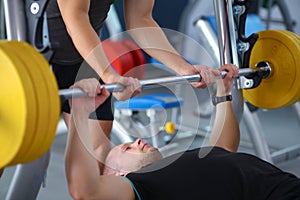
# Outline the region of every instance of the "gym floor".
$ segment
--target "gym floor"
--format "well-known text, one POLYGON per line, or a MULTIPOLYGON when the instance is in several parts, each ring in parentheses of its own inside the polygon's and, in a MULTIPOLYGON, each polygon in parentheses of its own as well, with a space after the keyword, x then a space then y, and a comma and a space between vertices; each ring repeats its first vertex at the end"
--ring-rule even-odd
MULTIPOLYGON (((274 110, 258 110, 257 114, 271 152, 276 151, 297 145, 300 145, 300 121, 299 110, 297 111, 295 105, 274 110)), ((67 200, 71 198, 68 192, 67 183, 65 176, 64 163, 64 153, 66 142, 67 133, 62 123, 62 129, 60 127, 51 149, 51 159, 49 164, 45 186, 41 188, 37 198, 39 200, 67 200)), ((240 123, 241 133, 241 145, 239 151, 246 152, 257 155, 250 137, 249 131, 246 126, 245 120, 242 116, 240 123)), ((201 117, 200 124, 197 135, 192 137, 193 139, 192 144, 187 148, 192 148, 201 146, 205 138, 202 136, 206 134, 205 130, 209 125, 211 118, 210 116, 201 117)), ((300 151, 298 154, 294 155, 295 158, 278 163, 274 164, 282 169, 295 174, 300 178, 300 151)), ((0 180, 0 199, 5 199, 7 192, 12 180, 13 175, 15 171, 16 167, 8 167, 0 180)), ((188 94, 183 94, 182 96, 185 102, 185 111, 182 116, 190 121, 198 120, 197 110, 190 104, 188 94)), ((188 136, 183 138, 178 144, 178 146, 165 152, 167 154, 184 149, 186 149, 186 145, 189 141, 191 137, 188 136)), ((289 6, 294 19, 300 19, 298 15, 298 10, 299 6, 292 6, 295 5, 299 5, 300 1, 296 0, 290 0, 291 4, 289 6)), ((147 71, 147 76, 151 77, 162 75, 161 71, 150 70, 152 71, 147 71)), ((299 36, 300 32, 299 25, 296 25, 296 32, 299 36)), ((201 92, 197 93, 197 98, 202 101, 201 92)), ((206 105, 199 107, 204 109, 206 105)), ((200 110, 200 113, 205 111, 200 110)))

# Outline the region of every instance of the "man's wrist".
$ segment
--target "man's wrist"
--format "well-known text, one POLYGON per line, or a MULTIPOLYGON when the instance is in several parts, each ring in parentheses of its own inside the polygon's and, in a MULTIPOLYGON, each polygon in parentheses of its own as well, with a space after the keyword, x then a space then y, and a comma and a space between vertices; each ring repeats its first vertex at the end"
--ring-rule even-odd
POLYGON ((232 95, 227 95, 221 96, 217 95, 212 97, 212 102, 214 106, 215 106, 220 103, 230 101, 232 101, 232 95))

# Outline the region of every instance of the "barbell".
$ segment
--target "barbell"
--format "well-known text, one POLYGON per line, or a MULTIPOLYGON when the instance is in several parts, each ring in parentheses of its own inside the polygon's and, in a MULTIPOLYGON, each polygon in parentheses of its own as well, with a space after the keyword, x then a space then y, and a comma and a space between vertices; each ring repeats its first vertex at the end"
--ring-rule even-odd
MULTIPOLYGON (((142 89, 151 89, 159 87, 168 85, 172 85, 185 83, 190 82, 196 82, 201 81, 202 78, 200 74, 191 74, 189 75, 177 76, 173 76, 143 80, 139 81, 141 85, 142 89)), ((67 99, 81 97, 85 97, 87 94, 82 90, 78 88, 73 88, 75 89, 65 89, 59 90, 59 97, 60 95, 62 101, 65 101, 67 99)), ((238 75, 243 76, 255 73, 256 72, 260 72, 264 74, 266 74, 267 78, 271 72, 271 67, 266 62, 266 66, 254 69, 250 68, 239 69, 238 75)), ((122 92, 125 88, 123 85, 119 84, 106 84, 101 86, 105 87, 104 88, 110 92, 122 92)), ((220 77, 215 77, 218 78, 224 78, 227 73, 226 71, 222 71, 220 77)))
MULTIPOLYGON (((57 84, 55 77, 48 63, 43 56, 33 47, 26 42, 10 41, 0 41, 0 82, 1 86, 0 113, 0 168, 13 165, 32 161, 43 155, 50 147, 55 137, 57 125, 59 120, 61 111, 60 108, 62 100, 78 96, 85 96, 85 93, 79 89, 75 89, 59 90, 57 84)), ((254 105, 261 108, 272 109, 290 105, 300 100, 300 78, 299 59, 300 41, 299 36, 287 31, 263 31, 259 33, 259 38, 254 47, 250 59, 250 68, 240 69, 239 76, 250 74, 259 70, 266 72, 271 72, 256 88, 245 90, 243 92, 245 99, 254 105), (255 65, 263 61, 271 65, 263 68, 256 68, 255 65)), ((142 89, 155 87, 164 84, 176 84, 189 81, 190 82, 201 80, 201 75, 189 75, 180 77, 168 77, 146 80, 141 80, 142 89)), ((110 92, 124 89, 122 85, 116 84, 104 85, 110 92)))

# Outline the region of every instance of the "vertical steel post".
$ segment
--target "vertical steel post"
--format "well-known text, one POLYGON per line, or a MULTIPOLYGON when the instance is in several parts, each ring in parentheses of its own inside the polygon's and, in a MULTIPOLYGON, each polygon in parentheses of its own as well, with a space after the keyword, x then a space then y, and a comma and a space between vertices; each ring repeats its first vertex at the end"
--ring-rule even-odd
POLYGON ((27 27, 25 9, 25 5, 24 0, 3 0, 3 4, 4 8, 7 37, 8 40, 13 40, 26 41, 27 39, 26 35, 27 31, 27 27))
POLYGON ((26 164, 18 165, 17 166, 8 191, 5 200, 35 200, 37 197, 42 184, 45 179, 50 158, 50 151, 47 152, 47 153, 38 159, 32 162, 26 164))
POLYGON ((249 132, 249 135, 252 141, 257 154, 260 158, 272 163, 272 159, 270 151, 262 128, 261 123, 258 117, 257 112, 258 111, 251 112, 247 105, 245 105, 244 113, 243 117, 244 117, 245 124, 249 132))
MULTIPOLYGON (((220 63, 222 67, 222 65, 232 63, 238 66, 240 65, 240 61, 238 59, 237 44, 236 33, 236 29, 233 16, 232 1, 230 0, 214 0, 214 8, 216 20, 217 32, 218 42, 220 53, 220 63)), ((241 90, 238 89, 236 80, 234 82, 232 91, 233 99, 233 109, 238 120, 240 121, 243 113, 243 107, 244 103, 241 90)))

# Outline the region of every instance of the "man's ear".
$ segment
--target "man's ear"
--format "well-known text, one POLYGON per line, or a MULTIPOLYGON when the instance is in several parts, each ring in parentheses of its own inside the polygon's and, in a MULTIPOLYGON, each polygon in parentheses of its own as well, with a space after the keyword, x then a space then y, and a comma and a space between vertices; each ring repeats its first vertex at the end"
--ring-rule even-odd
POLYGON ((117 176, 126 176, 126 173, 122 172, 114 172, 114 175, 117 176))

